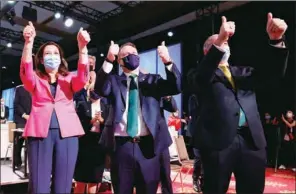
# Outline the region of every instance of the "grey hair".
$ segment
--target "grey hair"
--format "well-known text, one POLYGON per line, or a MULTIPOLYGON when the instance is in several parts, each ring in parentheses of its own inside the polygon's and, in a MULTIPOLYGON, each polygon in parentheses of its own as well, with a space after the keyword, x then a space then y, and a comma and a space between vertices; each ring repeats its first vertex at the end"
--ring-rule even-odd
POLYGON ((213 44, 214 40, 216 40, 218 38, 218 34, 214 34, 209 37, 208 38, 205 42, 203 46, 203 50, 204 52, 209 50, 213 44))

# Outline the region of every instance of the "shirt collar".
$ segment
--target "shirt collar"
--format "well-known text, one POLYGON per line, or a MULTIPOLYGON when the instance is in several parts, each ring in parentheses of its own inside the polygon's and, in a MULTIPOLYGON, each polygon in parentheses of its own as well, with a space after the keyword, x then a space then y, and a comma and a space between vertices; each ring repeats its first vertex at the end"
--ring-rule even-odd
POLYGON ((139 74, 139 68, 137 68, 137 69, 129 73, 125 72, 123 73, 128 77, 132 75, 136 75, 138 78, 139 74))

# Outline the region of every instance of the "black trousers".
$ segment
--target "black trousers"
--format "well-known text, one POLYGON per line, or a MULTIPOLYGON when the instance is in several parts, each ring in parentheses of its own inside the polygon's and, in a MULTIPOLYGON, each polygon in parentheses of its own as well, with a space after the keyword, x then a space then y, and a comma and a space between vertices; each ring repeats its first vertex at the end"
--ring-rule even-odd
POLYGON ((116 145, 115 152, 111 154, 111 179, 113 186, 115 194, 133 194, 133 188, 136 187, 136 194, 153 194, 157 193, 158 186, 160 179, 160 156, 154 154, 153 138, 150 134, 149 136, 141 137, 139 142, 133 142, 127 137, 115 137, 116 145))
POLYGON ((16 141, 15 144, 15 150, 13 151, 14 157, 14 161, 16 166, 18 166, 22 164, 21 152, 23 147, 24 142, 24 138, 20 135, 15 141, 16 141))
POLYGON ((259 194, 263 193, 265 184, 266 149, 255 149, 254 145, 249 141, 250 137, 248 135, 244 136, 240 134, 237 134, 232 143, 228 148, 219 151, 217 150, 201 149, 201 157, 204 170, 204 187, 203 194, 223 194, 227 192, 232 174, 233 172, 236 180, 236 192, 239 194, 259 194))

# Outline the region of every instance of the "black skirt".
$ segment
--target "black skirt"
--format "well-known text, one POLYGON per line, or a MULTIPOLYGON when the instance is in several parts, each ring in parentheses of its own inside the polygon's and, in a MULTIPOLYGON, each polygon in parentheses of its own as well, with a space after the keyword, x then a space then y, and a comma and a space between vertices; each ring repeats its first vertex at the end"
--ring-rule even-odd
POLYGON ((79 138, 79 149, 74 176, 75 181, 79 182, 88 183, 98 183, 102 182, 103 173, 104 173, 105 164, 105 160, 106 154, 102 146, 98 144, 101 134, 99 133, 88 132, 87 134, 79 138))

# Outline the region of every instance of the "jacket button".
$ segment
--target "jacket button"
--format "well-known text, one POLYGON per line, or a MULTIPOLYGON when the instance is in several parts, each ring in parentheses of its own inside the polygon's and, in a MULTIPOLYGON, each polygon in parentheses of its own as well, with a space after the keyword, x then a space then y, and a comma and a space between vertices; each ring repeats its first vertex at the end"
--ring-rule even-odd
POLYGON ((234 116, 239 116, 239 112, 238 112, 234 114, 236 115, 234 116))

